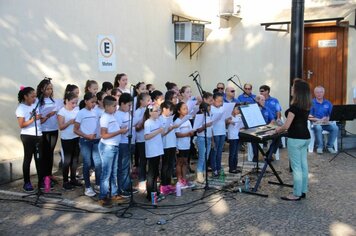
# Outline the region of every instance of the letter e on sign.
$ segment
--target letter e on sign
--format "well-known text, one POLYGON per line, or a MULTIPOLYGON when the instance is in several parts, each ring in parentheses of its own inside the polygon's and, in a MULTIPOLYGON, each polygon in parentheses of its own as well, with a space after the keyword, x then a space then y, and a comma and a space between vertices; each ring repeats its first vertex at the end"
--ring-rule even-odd
POLYGON ((112 42, 109 38, 106 37, 102 39, 100 43, 100 52, 103 57, 108 58, 112 56, 114 49, 113 43, 112 42))

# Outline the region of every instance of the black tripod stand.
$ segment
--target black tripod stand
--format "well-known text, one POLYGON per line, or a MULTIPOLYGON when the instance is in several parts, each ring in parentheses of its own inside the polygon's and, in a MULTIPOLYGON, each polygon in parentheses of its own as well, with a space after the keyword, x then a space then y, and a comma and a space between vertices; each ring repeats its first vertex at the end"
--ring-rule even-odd
MULTIPOLYGON (((205 171, 205 186, 201 188, 192 188, 192 191, 203 189, 206 191, 212 189, 209 185, 207 162, 208 160, 208 146, 207 127, 207 120, 208 112, 208 108, 207 106, 202 109, 204 116, 203 120, 204 134, 204 143, 205 151, 204 155, 205 171)), ((202 88, 201 84, 197 81, 198 76, 200 80, 200 75, 197 71, 195 73, 194 71, 193 75, 196 73, 195 77, 194 75, 193 78, 194 83, 195 82, 199 92, 199 93, 202 98, 205 92, 202 88)), ((205 196, 201 197, 204 198, 204 197, 205 196)))
MULTIPOLYGON (((42 168, 44 168, 42 164, 43 160, 42 151, 40 150, 41 146, 41 136, 38 134, 37 113, 40 104, 41 98, 39 98, 36 105, 34 109, 32 110, 30 119, 34 119, 35 133, 36 141, 35 148, 34 157, 38 162, 38 171, 37 175, 38 177, 37 192, 22 196, 22 198, 26 198, 32 196, 36 196, 35 205, 38 203, 40 196, 45 195, 55 195, 60 197, 61 193, 51 193, 43 192, 41 189, 41 185, 44 177, 42 168)), ((45 86, 44 91, 46 88, 45 86)))
POLYGON ((329 162, 333 161, 336 157, 343 153, 354 158, 356 158, 356 157, 343 149, 343 133, 345 133, 345 125, 346 121, 350 121, 356 118, 356 105, 352 104, 353 105, 337 105, 333 106, 330 118, 331 121, 339 121, 341 124, 341 132, 340 147, 340 151, 332 158, 331 158, 329 162))

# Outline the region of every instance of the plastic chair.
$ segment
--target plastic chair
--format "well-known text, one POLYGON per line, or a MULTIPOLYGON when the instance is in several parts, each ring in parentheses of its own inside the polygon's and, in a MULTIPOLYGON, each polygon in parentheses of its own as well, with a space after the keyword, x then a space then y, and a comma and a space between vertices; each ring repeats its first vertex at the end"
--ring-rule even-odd
MULTIPOLYGON (((310 134, 310 143, 308 147, 308 150, 311 154, 314 150, 315 138, 314 130, 312 129, 312 125, 310 121, 308 119, 308 127, 310 134)), ((338 138, 336 138, 334 144, 334 149, 337 153, 338 149, 338 138)), ((323 130, 322 132, 324 139, 328 138, 326 136, 330 133, 327 131, 323 130)), ((334 123, 336 122, 332 122, 330 123, 334 123)))

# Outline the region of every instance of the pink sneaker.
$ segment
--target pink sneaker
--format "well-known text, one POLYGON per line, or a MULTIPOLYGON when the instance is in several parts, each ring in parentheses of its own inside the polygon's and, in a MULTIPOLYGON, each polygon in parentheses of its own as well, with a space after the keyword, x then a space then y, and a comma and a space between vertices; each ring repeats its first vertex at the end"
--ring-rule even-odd
POLYGON ((160 188, 160 193, 164 195, 169 195, 170 193, 169 185, 164 185, 166 186, 161 185, 160 188))
POLYGON ((168 188, 170 193, 173 194, 177 193, 176 192, 176 187, 172 185, 167 185, 167 189, 168 188))
POLYGON ((50 192, 51 187, 50 183, 51 185, 51 180, 49 176, 45 176, 44 181, 44 190, 46 193, 50 192))

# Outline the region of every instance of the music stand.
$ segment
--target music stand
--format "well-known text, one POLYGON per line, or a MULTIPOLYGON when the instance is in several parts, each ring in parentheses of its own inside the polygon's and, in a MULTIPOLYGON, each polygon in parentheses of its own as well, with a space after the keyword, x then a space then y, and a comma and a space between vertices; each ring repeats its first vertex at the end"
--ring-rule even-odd
MULTIPOLYGON (((350 121, 354 120, 356 117, 356 104, 350 104, 348 105, 337 105, 333 106, 332 111, 330 117, 330 121, 337 121, 341 123, 343 122, 350 121)), ((333 161, 339 154, 343 153, 344 153, 354 158, 356 158, 355 156, 349 153, 343 149, 343 136, 342 134, 344 130, 342 129, 345 129, 343 125, 342 128, 341 132, 340 149, 339 153, 336 154, 329 162, 333 161)))

